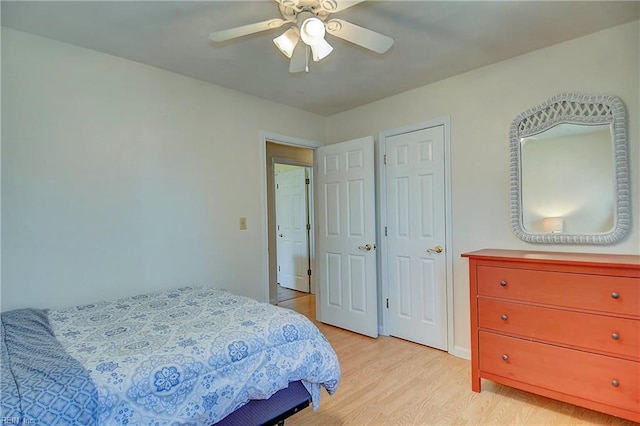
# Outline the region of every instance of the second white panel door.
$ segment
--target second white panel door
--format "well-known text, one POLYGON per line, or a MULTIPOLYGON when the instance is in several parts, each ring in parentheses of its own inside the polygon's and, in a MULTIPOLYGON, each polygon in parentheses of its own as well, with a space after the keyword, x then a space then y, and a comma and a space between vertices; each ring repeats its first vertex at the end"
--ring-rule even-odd
POLYGON ((291 170, 279 172, 275 177, 276 187, 276 198, 277 260, 278 264, 277 281, 281 286, 304 292, 309 292, 309 277, 307 272, 309 268, 308 237, 307 187, 304 167, 297 167, 291 170))
POLYGON ((389 291, 389 330, 391 335, 443 350, 447 350, 447 325, 445 233, 444 126, 437 126, 385 138, 386 161, 387 225, 387 264, 389 291))

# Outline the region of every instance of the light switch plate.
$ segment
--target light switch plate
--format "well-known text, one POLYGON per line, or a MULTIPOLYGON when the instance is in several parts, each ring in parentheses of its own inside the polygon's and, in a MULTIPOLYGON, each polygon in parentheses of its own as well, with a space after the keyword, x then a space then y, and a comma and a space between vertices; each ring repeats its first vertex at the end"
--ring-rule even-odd
POLYGON ((240 217, 239 222, 239 229, 242 230, 247 230, 246 217, 240 217))

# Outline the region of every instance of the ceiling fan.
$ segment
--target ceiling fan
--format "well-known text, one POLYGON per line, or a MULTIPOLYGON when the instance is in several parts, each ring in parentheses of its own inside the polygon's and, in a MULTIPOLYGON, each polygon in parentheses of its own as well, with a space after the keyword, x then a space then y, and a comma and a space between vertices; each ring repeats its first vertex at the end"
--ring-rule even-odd
POLYGON ((394 44, 393 38, 387 36, 343 20, 329 17, 331 15, 346 9, 365 0, 276 0, 282 17, 210 33, 208 38, 215 42, 222 42, 251 34, 281 27, 290 24, 290 27, 273 41, 280 51, 290 59, 289 72, 294 73, 308 71, 310 52, 313 61, 318 62, 330 54, 334 48, 324 39, 327 33, 382 55, 394 44))

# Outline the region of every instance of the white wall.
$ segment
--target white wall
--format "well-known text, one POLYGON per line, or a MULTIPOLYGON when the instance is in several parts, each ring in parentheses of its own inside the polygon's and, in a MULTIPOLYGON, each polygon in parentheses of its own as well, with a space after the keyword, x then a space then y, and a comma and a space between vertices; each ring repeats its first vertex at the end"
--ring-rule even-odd
POLYGON ((452 218, 454 273, 454 332, 457 351, 462 354, 469 349, 469 297, 467 260, 460 258, 460 253, 483 248, 490 248, 640 254, 639 204, 640 172, 639 121, 640 111, 639 62, 639 26, 636 22, 554 46, 432 84, 330 117, 327 126, 327 143, 333 143, 367 135, 377 135, 381 131, 446 116, 451 116, 452 185, 452 218), (509 193, 509 127, 516 115, 545 101, 555 94, 572 91, 593 94, 616 94, 626 103, 630 146, 633 204, 631 236, 613 246, 587 246, 535 245, 520 241, 511 231, 509 193))
POLYGON ((325 135, 325 118, 141 64, 13 30, 2 29, 2 310, 29 306, 58 307, 182 285, 208 285, 230 289, 261 300, 264 296, 262 269, 265 255, 261 246, 263 214, 260 202, 263 180, 259 147, 261 130, 323 142, 325 135), (247 217, 247 231, 239 231, 239 216, 247 217))

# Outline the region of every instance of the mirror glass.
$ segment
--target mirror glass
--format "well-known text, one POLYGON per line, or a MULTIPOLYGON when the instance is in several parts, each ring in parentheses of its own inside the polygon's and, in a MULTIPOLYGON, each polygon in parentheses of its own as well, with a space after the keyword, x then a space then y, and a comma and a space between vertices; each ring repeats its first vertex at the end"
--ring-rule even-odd
POLYGON ((546 131, 521 139, 522 202, 523 228, 529 232, 536 233, 558 232, 573 233, 605 233, 613 230, 615 209, 614 202, 614 173, 612 133, 609 125, 596 125, 590 126, 570 124, 559 124, 546 131), (558 218, 552 220, 544 218, 558 218), (555 223, 557 228, 551 227, 555 223))
POLYGON ((629 198, 627 144, 624 106, 617 97, 561 94, 533 109, 519 115, 513 122, 511 132, 511 184, 512 228, 522 240, 537 243, 608 244, 623 238, 629 227, 629 198))

